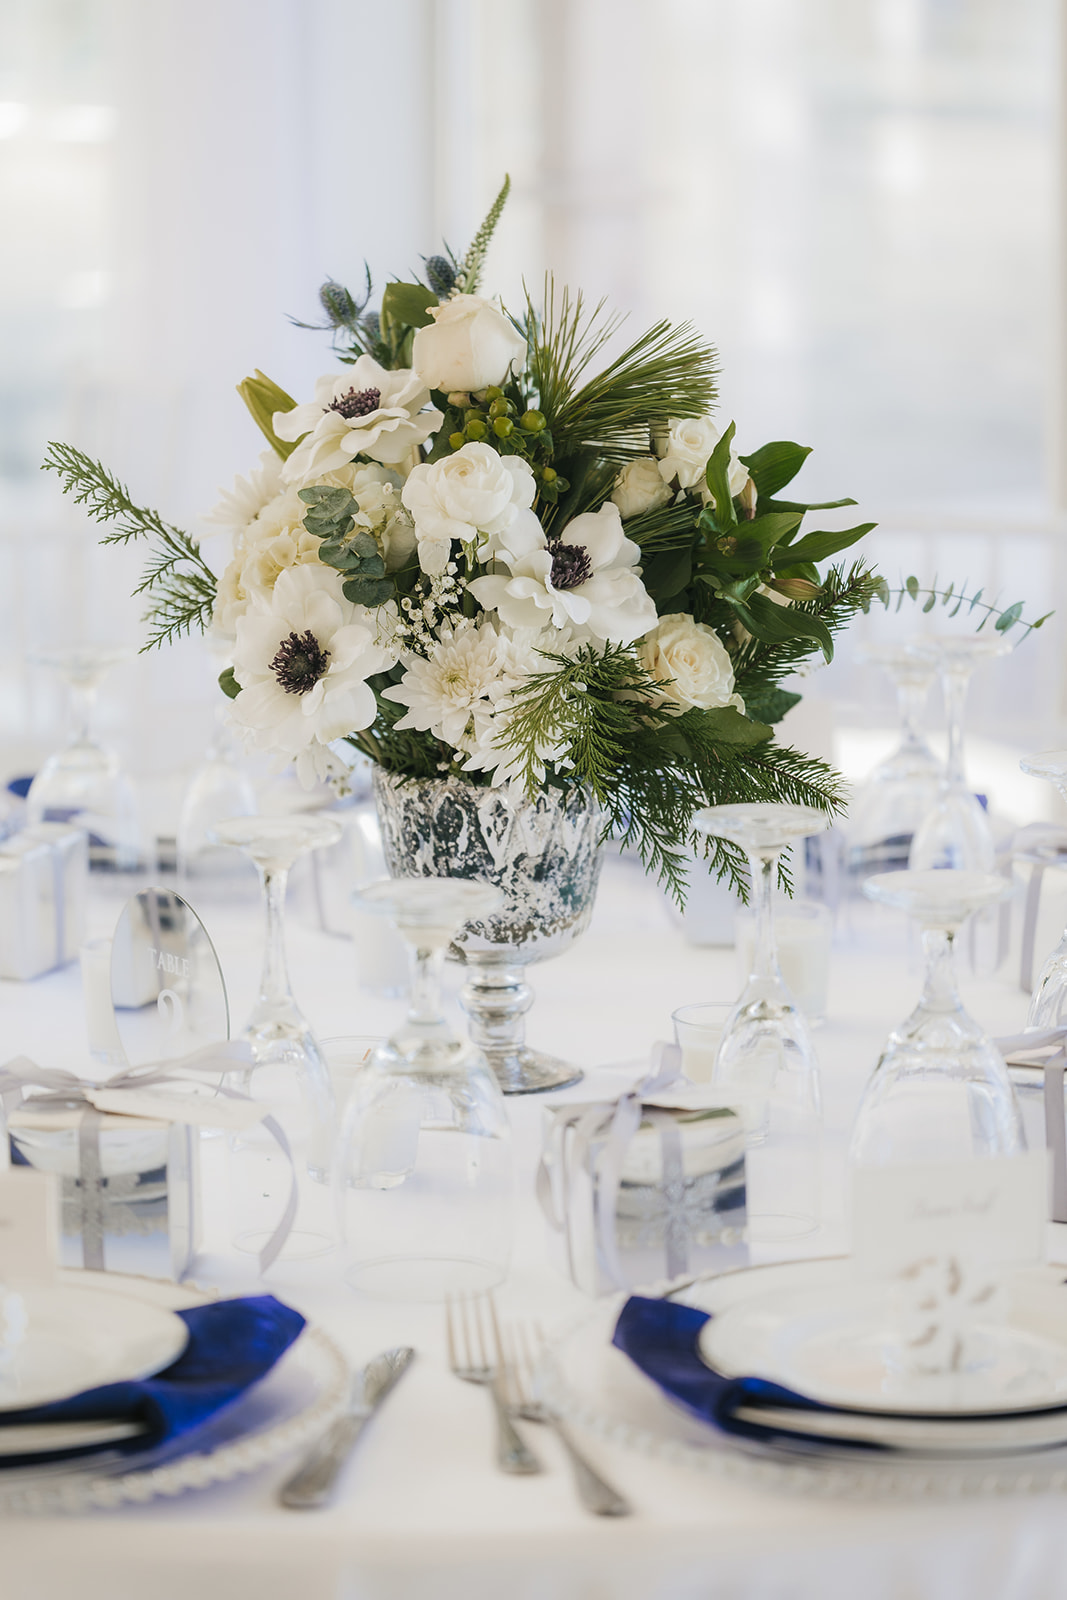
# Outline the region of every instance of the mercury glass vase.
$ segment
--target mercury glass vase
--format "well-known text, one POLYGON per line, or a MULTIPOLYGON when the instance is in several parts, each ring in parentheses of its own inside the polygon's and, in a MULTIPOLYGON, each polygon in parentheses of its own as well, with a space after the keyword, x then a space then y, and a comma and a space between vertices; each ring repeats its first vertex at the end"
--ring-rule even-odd
POLYGON ((535 998, 525 978, 526 965, 561 954, 589 925, 602 862, 600 809, 588 792, 545 790, 530 799, 457 779, 405 779, 376 767, 374 782, 386 862, 391 876, 457 877, 494 884, 504 892, 501 909, 466 923, 451 944, 451 954, 465 963, 469 976, 460 998, 469 1016, 471 1041, 486 1054, 504 1093, 530 1093, 578 1083, 583 1073, 570 1063, 531 1049, 525 1042, 525 1017, 535 998))

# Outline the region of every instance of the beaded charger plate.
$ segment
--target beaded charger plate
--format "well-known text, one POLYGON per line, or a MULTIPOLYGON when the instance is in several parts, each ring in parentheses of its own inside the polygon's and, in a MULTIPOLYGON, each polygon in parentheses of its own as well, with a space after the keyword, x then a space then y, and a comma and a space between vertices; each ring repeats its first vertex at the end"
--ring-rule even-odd
MULTIPOLYGON (((79 1460, 0 1470, 0 1515, 81 1513, 176 1496, 254 1473, 313 1440, 342 1412, 348 1400, 351 1380, 349 1364, 340 1349, 320 1328, 307 1327, 261 1382, 219 1416, 198 1430, 193 1438, 130 1456, 104 1451, 79 1460)), ((132 1297, 175 1311, 210 1302, 219 1295, 194 1287, 123 1275, 80 1271, 61 1274, 61 1279, 132 1297)))
MULTIPOLYGON (((1067 1444, 963 1458, 885 1450, 874 1452, 839 1447, 831 1439, 812 1445, 801 1439, 763 1443, 719 1432, 667 1398, 610 1340, 626 1295, 615 1295, 581 1317, 549 1342, 537 1375, 541 1398, 563 1421, 652 1459, 669 1461, 699 1472, 768 1488, 837 1499, 917 1499, 1047 1491, 1067 1489, 1067 1444)), ((721 1287, 728 1279, 755 1279, 775 1269, 755 1267, 705 1280, 680 1279, 675 1286, 663 1282, 639 1293, 665 1295, 708 1311, 721 1297, 721 1287)), ((1063 1283, 1064 1268, 1049 1268, 1050 1276, 1063 1283)))

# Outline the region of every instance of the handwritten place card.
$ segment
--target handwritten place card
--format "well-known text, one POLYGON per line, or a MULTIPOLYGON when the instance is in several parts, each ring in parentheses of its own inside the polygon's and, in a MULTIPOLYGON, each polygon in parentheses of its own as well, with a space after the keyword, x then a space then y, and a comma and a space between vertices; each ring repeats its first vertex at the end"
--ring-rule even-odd
POLYGON ((0 1172, 0 1286, 5 1282, 49 1281, 55 1277, 58 1261, 59 1219, 59 1199, 58 1178, 53 1174, 17 1167, 0 1172))
POLYGON ((1042 1260, 1048 1208, 1049 1171, 1047 1150, 1039 1150, 1011 1157, 881 1167, 857 1166, 852 1171, 852 1253, 863 1267, 883 1273, 893 1273, 922 1258, 953 1256, 990 1263, 1020 1264, 1042 1260))

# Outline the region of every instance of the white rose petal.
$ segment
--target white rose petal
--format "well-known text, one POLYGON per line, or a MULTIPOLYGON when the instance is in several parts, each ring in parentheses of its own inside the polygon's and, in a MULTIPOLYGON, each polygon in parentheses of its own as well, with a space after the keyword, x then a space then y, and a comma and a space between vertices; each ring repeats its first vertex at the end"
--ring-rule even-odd
POLYGON ((620 471, 610 498, 619 508, 621 516, 626 519, 660 507, 668 503, 671 493, 660 472, 660 465, 653 456, 646 456, 627 462, 620 471))
POLYGON ((480 391, 492 385, 502 385, 513 370, 520 370, 526 358, 526 340, 492 301, 475 295, 458 295, 429 310, 434 322, 416 331, 412 352, 413 367, 427 388, 446 393, 480 391))
POLYGON ((678 715, 695 708, 710 709, 732 706, 744 713, 744 703, 735 691, 731 658, 715 631, 707 625, 698 623, 689 614, 672 614, 662 618, 653 630, 639 642, 639 656, 650 674, 660 682, 671 680, 670 685, 653 701, 678 715))
MULTIPOLYGON (((709 417, 691 419, 670 419, 667 435, 657 442, 657 451, 660 456, 659 471, 664 483, 670 485, 677 481, 680 488, 687 489, 701 486, 704 499, 708 498, 705 477, 707 464, 721 437, 720 432, 709 417)), ((748 472, 731 444, 728 479, 731 496, 741 494, 748 477, 748 472)))
POLYGON ((537 489, 531 466, 520 456, 502 456, 488 444, 472 442, 437 462, 413 467, 403 488, 402 501, 414 520, 421 567, 429 574, 443 573, 454 539, 477 544, 482 561, 493 559, 503 548, 514 550, 532 548, 542 537, 539 523, 530 509, 537 489))

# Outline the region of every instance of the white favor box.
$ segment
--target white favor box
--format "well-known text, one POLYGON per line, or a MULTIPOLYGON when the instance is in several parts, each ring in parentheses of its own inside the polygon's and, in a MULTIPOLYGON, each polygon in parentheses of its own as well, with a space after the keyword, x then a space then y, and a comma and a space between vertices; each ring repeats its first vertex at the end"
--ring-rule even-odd
POLYGON ((88 846, 85 831, 62 823, 43 823, 28 827, 0 843, 0 978, 30 980, 76 959, 84 938, 88 874, 88 846))

